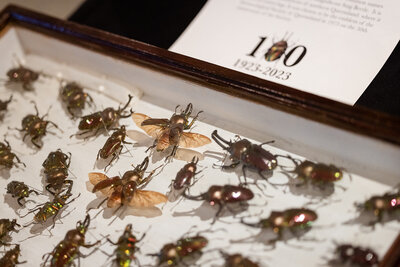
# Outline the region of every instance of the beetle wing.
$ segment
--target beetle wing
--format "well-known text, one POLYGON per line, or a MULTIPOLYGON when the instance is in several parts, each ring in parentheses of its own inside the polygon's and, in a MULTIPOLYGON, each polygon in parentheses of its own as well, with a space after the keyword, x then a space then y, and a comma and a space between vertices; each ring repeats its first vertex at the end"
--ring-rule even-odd
POLYGON ((112 194, 114 190, 112 186, 116 181, 116 178, 120 179, 118 178, 120 177, 109 178, 104 174, 102 173, 93 172, 88 174, 89 180, 94 186, 93 190, 92 188, 92 192, 102 191, 101 192, 101 193, 108 197, 112 194))
POLYGON ((138 113, 133 113, 132 116, 133 120, 137 126, 144 130, 146 133, 154 138, 158 138, 158 136, 162 133, 163 129, 163 127, 156 125, 142 125, 143 122, 152 118, 144 114, 138 113))
POLYGON ((179 146, 187 148, 193 148, 198 147, 211 143, 211 139, 201 134, 196 133, 184 132, 184 134, 183 132, 179 141, 179 146))
POLYGON ((129 204, 129 206, 139 208, 143 208, 152 207, 158 204, 167 202, 168 199, 165 195, 158 192, 145 190, 136 190, 134 195, 132 199, 129 204))
POLYGON ((157 140, 157 144, 156 149, 158 151, 162 151, 166 149, 170 146, 169 137, 169 130, 167 129, 160 134, 157 140))
POLYGON ((118 188, 110 194, 109 198, 107 202, 107 207, 109 208, 113 208, 122 205, 122 199, 121 201, 122 193, 122 188, 120 187, 118 188))

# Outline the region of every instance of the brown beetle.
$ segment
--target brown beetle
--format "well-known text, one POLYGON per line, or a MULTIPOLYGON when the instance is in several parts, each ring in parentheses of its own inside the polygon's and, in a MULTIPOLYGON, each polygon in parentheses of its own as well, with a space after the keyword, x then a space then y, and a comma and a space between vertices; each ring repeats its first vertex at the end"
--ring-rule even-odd
POLYGON ((4 167, 9 169, 13 166, 19 167, 18 166, 14 161, 14 157, 17 161, 17 163, 21 164, 25 167, 27 166, 22 162, 20 160, 16 154, 11 151, 11 149, 10 145, 7 140, 4 140, 5 144, 1 142, 0 143, 0 166, 4 166, 4 167))
POLYGON ((15 226, 20 226, 16 221, 16 219, 13 219, 12 221, 8 219, 0 219, 0 245, 9 245, 5 243, 4 243, 3 239, 8 236, 9 232, 13 231, 16 232, 15 226))
POLYGON ((288 230, 296 235, 297 231, 310 228, 313 222, 318 218, 317 214, 313 211, 308 209, 300 208, 295 208, 293 209, 289 209, 282 211, 272 211, 269 217, 265 219, 261 219, 258 223, 245 223, 242 217, 241 221, 242 223, 249 226, 264 229, 270 229, 279 236, 276 240, 281 240, 283 235, 283 230, 288 230))
POLYGON ((227 185, 222 186, 218 185, 214 185, 209 188, 207 192, 204 193, 197 196, 191 196, 186 194, 186 189, 183 193, 183 197, 193 200, 200 201, 204 200, 208 202, 211 206, 218 205, 218 210, 216 214, 212 223, 218 218, 222 210, 222 208, 228 204, 235 203, 242 203, 252 199, 254 196, 253 192, 249 189, 241 186, 227 185))
POLYGON ((110 137, 109 137, 104 145, 99 151, 97 155, 97 159, 102 158, 102 159, 106 159, 111 156, 112 156, 112 158, 109 163, 108 163, 104 169, 106 172, 106 168, 111 165, 114 160, 119 156, 122 150, 123 146, 123 144, 133 144, 125 141, 126 133, 126 128, 123 124, 119 129, 113 129, 115 130, 110 137))
POLYGON ((68 111, 73 118, 76 117, 72 110, 82 110, 85 106, 86 101, 87 103, 87 99, 89 99, 89 104, 93 103, 93 99, 90 95, 83 91, 83 87, 78 84, 75 82, 67 82, 69 83, 62 82, 61 85, 60 91, 60 95, 62 100, 66 105, 68 111))
POLYGON ((14 248, 6 252, 4 256, 0 259, 0 266, 5 267, 13 267, 17 265, 18 264, 23 264, 27 262, 28 261, 19 262, 18 260, 20 253, 20 246, 18 243, 14 248))
POLYGON ((23 138, 24 141, 28 134, 31 138, 31 140, 32 144, 38 148, 41 148, 41 144, 40 146, 36 141, 43 136, 46 135, 47 127, 49 123, 61 131, 57 125, 53 122, 45 120, 43 119, 49 114, 46 114, 41 117, 39 117, 39 112, 35 103, 33 101, 36 112, 36 115, 30 114, 24 117, 21 124, 22 124, 22 129, 15 129, 22 132, 24 131, 26 132, 23 138))
POLYGON ((175 180, 173 182, 173 188, 176 190, 180 190, 189 186, 190 186, 195 175, 199 173, 200 172, 196 172, 197 168, 197 164, 199 160, 198 158, 194 157, 193 157, 191 162, 187 163, 182 169, 180 169, 176 176, 175 180))
POLYGON ((32 83, 39 79, 40 73, 37 72, 22 66, 18 66, 20 67, 10 69, 7 73, 8 79, 7 83, 13 83, 22 84, 23 89, 27 91, 33 91, 32 83))
POLYGON ((229 153, 231 158, 232 164, 222 166, 223 169, 235 168, 241 163, 246 185, 246 178, 245 169, 247 168, 252 169, 258 171, 259 175, 266 180, 268 179, 263 175, 264 171, 271 173, 278 165, 277 156, 262 148, 262 146, 266 144, 273 143, 274 141, 265 142, 259 145, 253 144, 249 140, 245 139, 241 139, 235 142, 227 141, 217 134, 217 130, 214 130, 212 134, 212 139, 220 146, 229 153))
POLYGON ((81 256, 79 249, 81 247, 90 248, 100 243, 100 240, 92 244, 85 244, 85 235, 87 231, 90 224, 90 217, 88 214, 85 218, 84 222, 78 221, 76 229, 69 230, 66 234, 64 239, 56 246, 52 252, 43 255, 43 258, 45 258, 43 266, 47 266, 46 265, 51 255, 50 266, 53 267, 57 267, 70 266, 75 258, 81 256))
POLYGON ((101 111, 88 115, 82 117, 78 127, 81 132, 70 136, 77 136, 84 135, 88 133, 95 132, 92 136, 96 136, 99 131, 104 130, 108 131, 110 127, 117 123, 121 118, 126 118, 130 117, 133 113, 132 108, 128 114, 125 114, 124 111, 129 105, 133 97, 130 94, 128 101, 122 108, 118 107, 117 111, 113 108, 109 107, 101 111))
POLYGON ((149 160, 147 156, 142 163, 136 166, 134 170, 126 171, 122 177, 117 176, 110 178, 104 174, 100 173, 88 173, 89 180, 94 186, 92 192, 94 193, 100 191, 107 197, 100 203, 99 207, 107 200, 107 207, 110 208, 118 207, 118 209, 125 205, 138 208, 148 208, 167 201, 167 197, 165 195, 158 192, 145 190, 140 189, 147 185, 155 171, 154 169, 145 179, 144 177, 144 173, 147 168, 149 160))
POLYGON ((42 165, 44 168, 44 173, 46 177, 46 182, 48 183, 45 188, 50 193, 54 195, 61 193, 65 188, 63 187, 67 186, 67 189, 70 191, 73 184, 72 180, 67 179, 68 175, 68 169, 70 165, 71 161, 71 153, 69 153, 69 156, 61 151, 61 149, 56 150, 58 151, 50 152, 48 156, 42 165))
POLYGON ((17 181, 11 181, 7 186, 7 193, 11 195, 14 199, 15 197, 19 198, 17 200, 18 203, 22 208, 23 204, 22 202, 21 204, 21 200, 25 200, 31 193, 36 193, 34 194, 39 195, 39 193, 38 192, 34 190, 29 188, 25 183, 17 181))
POLYGON ((225 264, 224 267, 258 267, 260 266, 256 263, 250 260, 242 255, 238 253, 234 254, 228 254, 222 251, 220 251, 221 255, 223 256, 225 260, 225 264))
POLYGON ((336 252, 337 256, 338 254, 339 259, 331 260, 333 261, 329 261, 334 264, 336 263, 342 265, 349 263, 353 266, 367 267, 378 266, 379 262, 379 258, 377 254, 373 250, 366 248, 355 246, 348 244, 337 245, 336 252))
POLYGON ((179 115, 176 112, 179 106, 177 106, 174 113, 170 119, 162 118, 164 119, 154 119, 144 114, 136 113, 132 115, 132 117, 136 125, 142 129, 149 135, 155 139, 153 146, 149 147, 150 149, 155 147, 157 151, 163 151, 173 145, 173 151, 166 159, 174 156, 178 147, 193 148, 205 145, 212 141, 207 137, 198 133, 184 132, 185 130, 189 130, 193 125, 201 111, 189 123, 189 118, 193 108, 191 102, 179 115))

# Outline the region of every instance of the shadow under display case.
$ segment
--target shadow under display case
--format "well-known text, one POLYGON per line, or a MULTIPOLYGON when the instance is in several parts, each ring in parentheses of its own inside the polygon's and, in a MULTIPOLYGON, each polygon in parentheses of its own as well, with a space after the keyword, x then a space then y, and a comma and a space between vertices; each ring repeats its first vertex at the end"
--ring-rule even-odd
MULTIPOLYGON (((0 184, 3 189, 4 201, 0 207, 2 218, 15 219, 22 226, 17 233, 11 232, 9 243, 19 243, 21 247, 20 261, 27 261, 26 266, 39 266, 43 261, 42 256, 52 251, 64 237, 67 231, 75 228, 77 221, 84 221, 87 212, 92 217, 85 242, 92 244, 99 239, 101 243, 91 256, 79 258, 82 266, 109 263, 116 257, 109 257, 102 252, 114 253, 115 246, 106 241, 105 235, 116 242, 127 224, 132 224, 135 235, 139 238, 146 232, 145 238, 136 244, 141 248, 134 253, 141 264, 157 265, 158 259, 149 255, 158 253, 165 244, 172 243, 185 236, 203 235, 209 241, 202 256, 183 260, 204 266, 223 265, 225 259, 219 251, 230 254, 240 253, 262 266, 285 266, 302 263, 312 266, 335 264, 335 250, 338 245, 349 244, 374 250, 381 259, 381 266, 397 266, 399 252, 398 191, 400 152, 400 124, 398 118, 362 108, 355 108, 327 99, 276 84, 138 42, 70 22, 62 21, 10 5, 1 13, 0 22, 1 27, 0 50, 2 57, 0 67, 6 81, 8 71, 21 65, 39 73, 38 79, 31 82, 31 88, 8 82, 0 89, 2 102, 13 95, 1 123, 0 134, 10 143, 12 150, 26 165, 2 170, 0 184), (175 159, 164 161, 171 151, 146 150, 155 140, 129 117, 119 119, 119 125, 125 125, 128 133, 125 141, 135 143, 123 145, 121 155, 104 171, 108 161, 96 160, 99 151, 112 133, 106 131, 87 139, 76 136, 80 119, 73 119, 59 97, 62 81, 75 82, 81 85, 93 99, 93 104, 84 106, 82 116, 111 107, 116 109, 128 102, 128 95, 134 96, 127 109, 154 118, 169 118, 192 102, 193 108, 192 117, 202 111, 190 132, 201 134, 210 138, 215 129, 228 145, 246 138, 255 144, 275 140, 263 146, 278 162, 276 167, 262 175, 248 168, 245 172, 248 184, 244 184, 242 165, 247 164, 245 158, 240 159, 241 165, 231 169, 220 169, 220 164, 230 164, 229 155, 215 142, 188 150, 182 149, 176 154, 185 155, 184 160, 175 159), (107 194, 94 194, 87 174, 94 172, 105 174, 109 177, 122 176, 125 172, 142 163, 146 156, 150 157, 147 173, 155 169, 152 179, 144 189, 168 195, 169 201, 151 208, 137 208, 124 205, 121 209, 98 206, 107 194), (68 204, 55 217, 51 217, 44 223, 33 223, 35 212, 28 213, 38 205, 55 199, 45 190, 46 176, 42 164, 50 153, 58 149, 71 154, 68 177, 73 183, 68 204), (218 206, 204 200, 185 199, 170 188, 178 172, 194 156, 199 157, 197 179, 184 194, 197 196, 207 191, 212 185, 232 185, 251 190, 255 196, 244 205, 225 204, 217 219, 218 206), (317 215, 315 222, 299 228, 287 226, 281 237, 277 234, 276 227, 266 226, 264 230, 246 225, 269 217, 271 213, 295 208, 313 210, 317 215), (338 166, 342 173, 337 182, 313 183, 310 176, 304 185, 298 185, 301 174, 293 172, 298 164, 307 160, 338 166), (43 146, 39 149, 16 128, 21 128, 21 121, 26 115, 35 113, 35 102, 40 116, 49 113, 45 119, 55 123, 60 129, 48 125, 48 132, 38 142, 43 146), (11 181, 21 181, 38 191, 39 195, 31 194, 23 207, 5 189, 11 181), (364 203, 373 196, 383 196, 386 192, 394 195, 389 201, 394 208, 385 210, 379 219, 364 203)), ((89 254, 94 248, 81 248, 82 254, 89 254)), ((304 221, 306 214, 300 214, 294 221, 304 221)), ((332 179, 336 171, 327 174, 332 179)))

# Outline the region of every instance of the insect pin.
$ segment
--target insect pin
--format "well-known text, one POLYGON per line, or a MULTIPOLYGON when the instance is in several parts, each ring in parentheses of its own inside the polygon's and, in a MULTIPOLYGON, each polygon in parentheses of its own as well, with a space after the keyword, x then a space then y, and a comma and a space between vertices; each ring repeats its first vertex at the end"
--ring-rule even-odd
POLYGON ((108 131, 110 127, 117 123, 121 118, 126 118, 130 117, 133 113, 132 108, 129 113, 124 113, 125 110, 129 105, 133 97, 129 94, 129 99, 127 103, 122 108, 120 107, 116 110, 113 108, 109 107, 101 111, 96 112, 82 117, 80 122, 78 128, 81 132, 70 136, 79 136, 94 132, 92 136, 96 136, 99 131, 104 130, 108 131))
POLYGON ((282 240, 284 231, 287 230, 291 232, 295 236, 299 236, 300 231, 310 229, 313 222, 318 218, 317 214, 313 211, 308 209, 300 208, 295 208, 282 211, 272 211, 269 217, 261 220, 256 223, 246 223, 242 217, 241 222, 248 226, 264 229, 269 229, 273 231, 278 237, 275 239, 270 241, 270 243, 274 243, 275 241, 282 240))
POLYGON ((185 132, 185 130, 189 130, 193 125, 201 111, 189 122, 189 120, 193 107, 191 103, 187 105, 186 110, 182 110, 178 115, 176 111, 179 106, 177 106, 174 113, 170 119, 163 118, 161 119, 154 119, 144 114, 138 113, 132 114, 132 118, 137 126, 144 130, 147 134, 155 139, 153 146, 149 147, 150 149, 155 147, 157 151, 163 151, 172 146, 173 148, 172 153, 167 158, 174 156, 178 147, 193 148, 199 147, 211 143, 211 140, 205 136, 197 133, 185 132))
POLYGON ((148 208, 167 201, 167 197, 163 194, 154 191, 140 190, 149 183, 155 171, 154 169, 145 179, 144 177, 144 173, 148 166, 149 160, 147 156, 142 163, 138 165, 132 170, 125 172, 122 177, 117 176, 110 178, 101 173, 88 173, 89 180, 94 186, 92 192, 94 193, 99 191, 107 197, 100 203, 99 208, 107 200, 107 207, 110 208, 119 207, 116 211, 123 206, 128 206, 138 208, 148 208))
POLYGON ((267 177, 263 176, 263 172, 271 173, 278 165, 277 156, 262 148, 262 146, 266 144, 273 143, 274 141, 265 142, 259 145, 253 144, 249 140, 245 139, 241 139, 237 141, 227 141, 217 134, 217 130, 214 130, 212 134, 212 138, 220 147, 228 152, 230 156, 232 163, 229 165, 223 165, 221 169, 228 169, 237 167, 242 162, 242 169, 245 181, 245 185, 247 183, 245 169, 248 168, 257 171, 260 176, 267 181, 267 177))
POLYGON ((112 156, 112 158, 106 166, 105 165, 104 171, 106 171, 107 167, 111 165, 114 160, 119 156, 122 150, 123 146, 123 144, 133 144, 125 141, 126 133, 126 128, 123 124, 120 128, 116 129, 114 129, 114 131, 110 137, 109 137, 104 145, 99 151, 97 155, 97 159, 102 158, 102 159, 106 159, 112 156))
POLYGON ((100 243, 100 240, 99 240, 92 244, 85 243, 85 235, 87 231, 90 224, 90 217, 88 214, 85 218, 84 222, 78 221, 76 228, 68 231, 65 236, 63 240, 54 248, 52 252, 46 254, 42 257, 44 260, 43 266, 45 267, 51 256, 50 263, 49 267, 72 266, 75 258, 82 256, 80 251, 80 247, 90 248, 100 243))
POLYGON ((379 258, 377 254, 372 250, 368 248, 364 248, 356 246, 349 244, 344 244, 336 246, 336 253, 338 257, 337 259, 330 260, 330 264, 342 265, 351 264, 351 266, 367 267, 378 266, 379 258))
POLYGON ((229 204, 236 203, 243 204, 248 201, 252 199, 254 196, 253 192, 249 189, 242 186, 226 185, 222 186, 218 185, 214 185, 209 188, 207 192, 196 196, 187 195, 186 190, 183 193, 183 197, 193 200, 200 201, 204 200, 208 202, 212 206, 218 205, 218 210, 214 217, 212 224, 214 223, 221 213, 222 209, 226 206, 229 209, 227 205, 229 204))
POLYGON ((11 95, 9 99, 5 101, 0 100, 0 112, 4 112, 7 111, 8 104, 11 103, 12 99, 13 99, 13 95, 11 95))
POLYGON ((11 147, 8 141, 6 140, 4 140, 5 143, 0 142, 0 166, 2 166, 8 169, 10 169, 14 166, 18 167, 18 164, 16 163, 21 164, 25 167, 27 166, 23 163, 21 161, 16 154, 12 152, 11 147), (16 162, 18 163, 14 162, 14 158, 18 161, 16 162))
POLYGON ((0 260, 0 266, 5 267, 13 267, 17 265, 18 264, 22 264, 27 262, 28 261, 19 262, 20 250, 20 246, 18 243, 14 248, 10 250, 5 252, 5 254, 0 260))
POLYGON ((11 220, 7 219, 0 219, 0 245, 8 245, 8 244, 4 242, 4 239, 8 237, 10 232, 12 231, 17 232, 16 228, 15 230, 15 226, 17 226, 21 227, 16 221, 16 219, 11 220))
MULTIPOLYGON (((115 243, 108 238, 107 237, 107 241, 118 247, 114 251, 116 256, 115 261, 118 266, 129 267, 132 261, 136 262, 139 267, 140 265, 138 260, 135 256, 135 254, 139 249, 136 244, 145 238, 145 234, 138 240, 134 234, 133 236, 132 229, 132 224, 128 224, 125 228, 124 232, 119 238, 117 242, 115 243)), ((112 254, 107 256, 112 257, 112 254)))
POLYGON ((81 111, 85 107, 85 103, 88 102, 89 104, 94 103, 92 98, 88 93, 84 92, 84 88, 77 83, 75 82, 67 82, 63 81, 65 82, 61 82, 60 93, 61 98, 63 102, 66 106, 68 111, 73 118, 77 116, 72 111, 77 110, 81 111))
POLYGON ((35 103, 33 101, 36 112, 36 115, 30 114, 24 117, 21 123, 22 127, 21 129, 15 129, 21 132, 26 132, 23 138, 24 141, 27 136, 30 136, 32 144, 38 148, 41 148, 41 145, 37 143, 38 140, 45 135, 46 135, 47 129, 48 124, 51 124, 62 132, 62 130, 53 122, 43 119, 49 114, 46 114, 41 117, 39 117, 39 112, 37 107, 35 103))
POLYGON ((199 254, 201 254, 201 250, 208 245, 208 240, 204 237, 200 235, 196 235, 194 236, 182 237, 174 243, 169 243, 164 245, 158 253, 152 254, 147 254, 150 256, 154 256, 158 258, 158 266, 163 265, 172 266, 176 266, 180 264, 187 266, 186 261, 190 258, 199 254))
POLYGON ((69 153, 69 156, 61 151, 61 149, 56 150, 58 151, 50 152, 48 156, 42 165, 44 168, 44 173, 46 177, 46 182, 48 183, 45 188, 49 192, 54 195, 58 194, 63 191, 67 185, 69 191, 73 184, 72 180, 67 179, 68 175, 68 169, 70 165, 71 161, 71 153, 69 153))
POLYGON ((7 193, 12 195, 11 196, 14 198, 18 198, 17 200, 18 204, 22 207, 24 204, 20 201, 24 200, 29 197, 31 193, 36 193, 34 194, 39 195, 39 193, 33 189, 29 189, 31 188, 25 184, 25 183, 17 181, 11 181, 7 186, 7 193))
POLYGON ((52 201, 49 201, 43 204, 39 205, 38 206, 38 207, 31 210, 25 215, 20 217, 24 217, 31 213, 37 212, 34 216, 33 221, 25 226, 25 227, 30 225, 34 223, 39 224, 37 223, 43 224, 48 221, 48 219, 52 218, 53 222, 52 226, 50 230, 54 228, 55 226, 55 221, 57 216, 61 209, 72 202, 77 198, 81 195, 80 194, 76 197, 68 202, 66 201, 72 196, 71 192, 71 188, 69 188, 66 192, 62 194, 60 193, 55 195, 52 201))
POLYGON ((399 214, 400 208, 400 190, 397 190, 397 192, 391 193, 386 193, 382 195, 377 195, 371 197, 363 203, 357 203, 355 204, 358 209, 362 211, 369 212, 373 212, 374 216, 376 217, 376 221, 370 223, 372 226, 379 222, 383 222, 384 216, 386 214, 390 216, 397 215, 398 218, 400 218, 399 214))

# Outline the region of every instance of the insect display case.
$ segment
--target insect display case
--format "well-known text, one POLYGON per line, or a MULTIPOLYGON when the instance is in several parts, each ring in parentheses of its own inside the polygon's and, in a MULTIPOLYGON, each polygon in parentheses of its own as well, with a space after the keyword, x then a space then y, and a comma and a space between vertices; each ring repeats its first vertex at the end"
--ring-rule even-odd
MULTIPOLYGON (((161 259, 163 247, 184 237, 191 251, 203 249, 203 253, 182 262, 204 266, 221 266, 237 252, 262 266, 321 265, 341 265, 337 250, 345 245, 374 250, 380 259, 381 266, 396 266, 399 262, 399 205, 400 119, 363 108, 357 108, 266 81, 155 47, 84 26, 56 19, 10 5, 0 15, 0 44, 2 83, 0 94, 3 105, 0 134, 10 145, 10 149, 18 158, 12 166, 1 171, 0 186, 3 190, 4 200, 0 207, 2 218, 17 221, 16 232, 11 230, 4 242, 20 245, 20 262, 26 261, 26 266, 38 266, 48 258, 47 265, 57 259, 56 247, 70 229, 84 225, 87 244, 97 244, 93 247, 81 245, 79 261, 85 266, 110 264, 116 256, 114 244, 126 229, 132 230, 135 236, 144 238, 136 243, 135 257, 141 264, 156 265, 161 259), (172 114, 187 114, 190 121, 199 114, 188 133, 204 136, 211 141, 198 148, 159 151, 149 148, 155 143, 147 128, 133 120, 141 114, 150 118, 166 118, 157 122, 163 126, 172 114), (94 183, 88 178, 121 177, 136 166, 145 173, 143 177, 152 177, 144 182, 145 190, 167 195, 168 201, 160 197, 151 205, 110 205, 102 202, 109 193, 100 188, 96 194, 92 193, 94 183), (113 129, 122 125, 126 136, 112 162, 99 156, 107 153, 105 143, 113 133, 104 130, 106 125, 99 124, 99 133, 91 137, 81 135, 78 126, 94 117, 79 118, 109 108, 114 109, 113 129), (190 187, 179 194, 173 190, 172 181, 181 177, 176 174, 188 163, 196 164, 197 171, 190 187), (87 93, 85 106, 74 106, 59 94, 66 83, 79 84, 87 93), (241 193, 247 196, 236 204, 227 200, 221 204, 206 200, 204 193, 212 187, 222 188, 232 196, 241 193), (48 121, 44 132, 21 131, 21 121, 29 114, 38 114, 36 122, 48 121), (269 161, 265 168, 251 166, 257 161, 250 152, 235 158, 234 150, 239 142, 251 142, 256 157, 269 161), (20 181, 30 187, 24 191, 39 192, 18 200, 5 190, 11 181, 20 181), (36 75, 15 81, 6 73, 21 68, 31 69, 36 75), (36 219, 44 204, 50 202, 58 210, 43 221, 36 219), (51 156, 58 152, 63 154, 63 164, 50 171, 47 167, 51 156), (270 222, 277 213, 280 219, 285 218, 285 228, 270 222), (52 176, 63 177, 63 182, 47 187, 52 176), (324 177, 316 178, 311 174, 323 167, 324 177), (380 207, 371 208, 370 202, 377 196, 380 207), (65 202, 58 201, 55 206, 53 195, 68 198, 65 202), (302 227, 292 227, 291 220, 302 227), (232 168, 220 168, 233 163, 232 168), (300 172, 305 163, 306 172, 300 172)), ((71 90, 83 98, 84 92, 71 90)))

